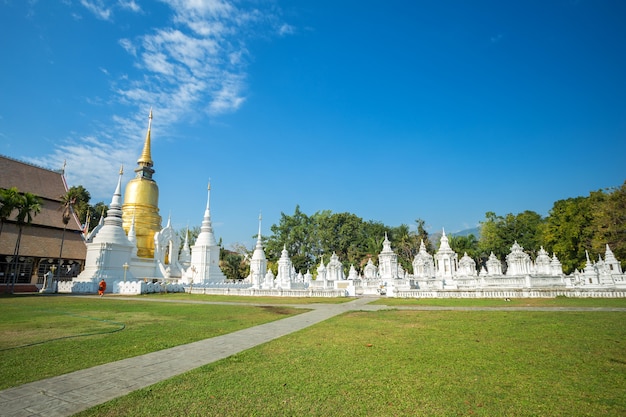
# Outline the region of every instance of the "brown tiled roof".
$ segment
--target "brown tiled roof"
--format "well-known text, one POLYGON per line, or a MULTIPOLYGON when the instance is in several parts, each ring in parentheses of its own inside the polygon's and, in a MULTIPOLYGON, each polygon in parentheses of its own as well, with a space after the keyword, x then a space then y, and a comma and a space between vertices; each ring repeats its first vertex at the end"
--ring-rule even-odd
MULTIPOLYGON (((62 229, 64 226, 62 222, 62 212, 59 208, 61 205, 60 197, 66 193, 67 189, 61 171, 54 171, 19 161, 0 155, 0 188, 8 189, 15 186, 21 192, 29 192, 42 198, 42 205, 41 212, 34 216, 31 224, 58 228, 62 229)), ((81 229, 76 218, 70 220, 67 226, 67 230, 79 231, 81 229)), ((15 211, 8 221, 11 222, 15 215, 15 211)))
POLYGON ((60 196, 66 193, 66 188, 61 171, 54 171, 16 160, 0 155, 0 184, 0 188, 6 188, 17 187, 20 192, 29 192, 43 198, 54 200, 59 200, 60 196))

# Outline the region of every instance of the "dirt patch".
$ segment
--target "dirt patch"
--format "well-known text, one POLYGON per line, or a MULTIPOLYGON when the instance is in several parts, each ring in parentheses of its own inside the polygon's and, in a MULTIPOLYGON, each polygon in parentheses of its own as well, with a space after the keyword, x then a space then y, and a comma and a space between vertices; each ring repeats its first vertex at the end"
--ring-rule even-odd
POLYGON ((259 308, 261 308, 269 312, 280 315, 293 315, 296 311, 295 309, 287 307, 279 306, 262 306, 259 308))

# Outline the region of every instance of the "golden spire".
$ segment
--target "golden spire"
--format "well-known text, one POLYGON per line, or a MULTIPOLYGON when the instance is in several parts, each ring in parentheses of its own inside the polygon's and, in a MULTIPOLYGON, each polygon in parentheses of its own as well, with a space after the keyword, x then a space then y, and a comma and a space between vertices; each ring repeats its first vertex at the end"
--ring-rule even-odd
POLYGON ((134 170, 136 176, 127 183, 124 195, 124 202, 122 209, 123 228, 128 235, 133 226, 136 240, 137 256, 144 258, 153 258, 155 249, 154 235, 161 230, 161 218, 159 214, 158 201, 159 192, 158 187, 153 177, 154 172, 151 154, 151 124, 153 115, 151 107, 149 115, 149 123, 143 151, 137 162, 138 166, 134 170))
POLYGON ((142 165, 153 166, 153 162, 151 158, 151 133, 152 111, 151 107, 149 115, 149 123, 143 150, 140 157, 137 162, 138 164, 142 165))

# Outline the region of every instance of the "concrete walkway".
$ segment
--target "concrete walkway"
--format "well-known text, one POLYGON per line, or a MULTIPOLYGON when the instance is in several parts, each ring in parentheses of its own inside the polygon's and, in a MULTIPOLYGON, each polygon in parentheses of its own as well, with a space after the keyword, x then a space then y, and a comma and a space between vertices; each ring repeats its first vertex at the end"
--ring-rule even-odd
POLYGON ((374 298, 360 298, 350 302, 339 304, 313 304, 290 306, 312 309, 312 311, 216 337, 106 364, 30 383, 0 391, 0 416, 13 417, 35 416, 58 417, 70 415, 196 368, 219 360, 253 347, 305 328, 345 312, 353 310, 376 310, 388 307, 384 306, 366 305, 374 298))

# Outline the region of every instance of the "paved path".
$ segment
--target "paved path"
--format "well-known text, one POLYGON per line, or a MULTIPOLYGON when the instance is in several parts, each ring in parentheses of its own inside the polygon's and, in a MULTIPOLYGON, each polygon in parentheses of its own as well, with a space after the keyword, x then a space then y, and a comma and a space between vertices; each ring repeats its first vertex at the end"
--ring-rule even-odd
MULTIPOLYGON (((342 304, 323 304, 289 305, 293 307, 312 309, 312 311, 220 336, 94 367, 0 391, 0 416, 7 417, 40 416, 51 417, 69 416, 86 409, 196 368, 216 361, 315 324, 342 313, 353 310, 365 310, 372 311, 390 308, 383 305, 367 305, 375 299, 366 297, 342 304)), ((417 306, 394 306, 393 309, 430 310, 482 310, 527 311, 626 311, 626 308, 528 307, 451 307, 417 306)), ((185 302, 178 300, 170 300, 174 302, 185 302)), ((223 304, 242 304, 238 303, 219 303, 223 304)))
POLYGON ((338 304, 311 304, 295 306, 314 310, 308 312, 216 337, 106 364, 30 383, 0 391, 0 416, 13 417, 31 416, 54 417, 69 416, 86 409, 196 368, 216 361, 323 321, 332 317, 351 310, 376 310, 387 307, 381 306, 367 305, 373 298, 360 298, 350 302, 338 304))

